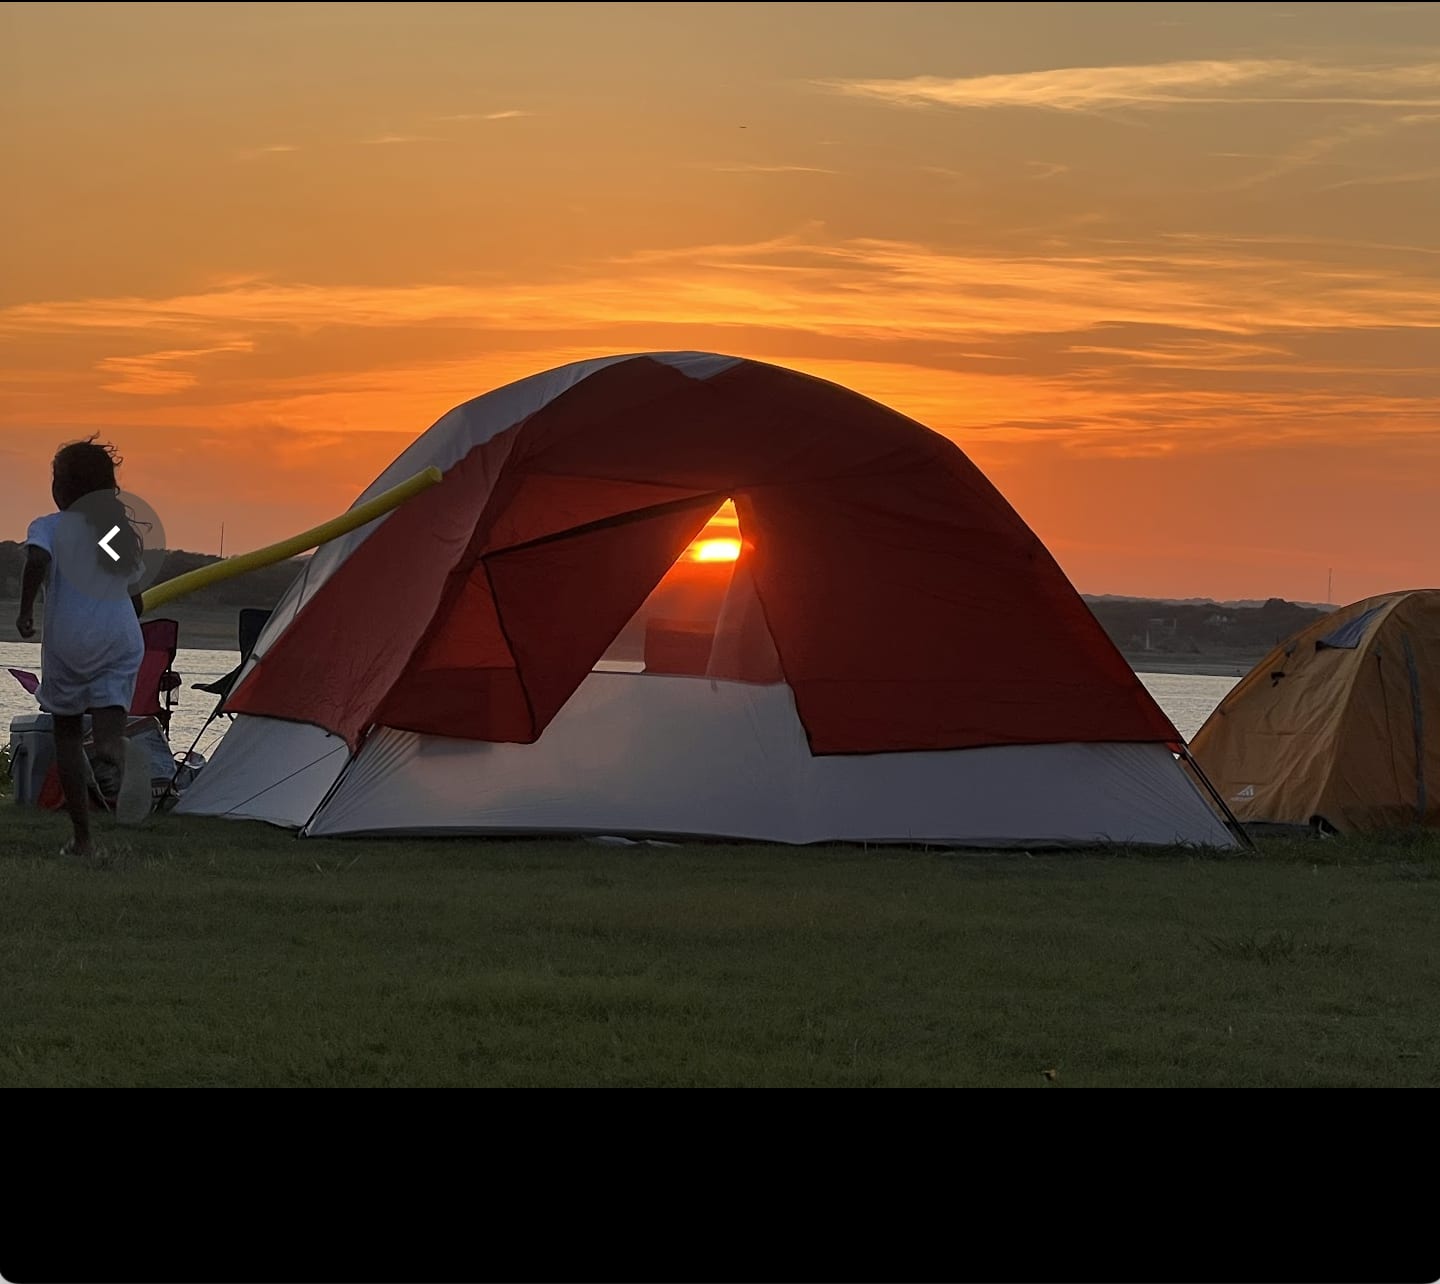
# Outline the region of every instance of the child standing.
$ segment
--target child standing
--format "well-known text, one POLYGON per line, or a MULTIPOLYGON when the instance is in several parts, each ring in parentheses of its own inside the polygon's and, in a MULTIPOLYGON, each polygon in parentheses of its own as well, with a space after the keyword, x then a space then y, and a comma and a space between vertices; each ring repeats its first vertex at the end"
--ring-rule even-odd
POLYGON ((74 833, 61 854, 96 855, 90 831, 88 787, 92 775, 84 750, 83 715, 91 714, 94 738, 93 778, 104 801, 122 813, 134 811, 142 785, 144 811, 148 813, 149 775, 127 782, 124 731, 145 646, 138 621, 139 601, 129 590, 142 573, 142 540, 118 496, 115 469, 120 461, 111 447, 91 439, 64 445, 53 458, 52 496, 58 511, 36 519, 29 525, 17 630, 26 639, 34 636, 33 606, 40 587, 46 589, 39 697, 42 708, 53 715, 57 767, 74 833))

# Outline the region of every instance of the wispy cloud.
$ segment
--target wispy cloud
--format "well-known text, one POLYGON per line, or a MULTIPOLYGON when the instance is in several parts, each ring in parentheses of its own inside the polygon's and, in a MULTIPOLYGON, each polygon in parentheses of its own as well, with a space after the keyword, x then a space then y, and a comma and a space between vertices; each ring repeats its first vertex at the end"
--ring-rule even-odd
POLYGON ((1276 158, 1274 164, 1234 185, 1236 190, 1250 187, 1323 164, 1338 164, 1336 157, 1357 143, 1369 144, 1403 130, 1440 123, 1440 115, 1430 112, 1408 112, 1403 115, 1356 121, 1329 130, 1306 140, 1276 158))
POLYGON ((377 136, 358 140, 359 145, 378 146, 398 145, 439 141, 431 136, 423 135, 396 133, 384 133, 377 136))
POLYGON ((394 287, 257 282, 158 299, 131 297, 23 304, 0 310, 0 334, 83 332, 206 334, 213 327, 343 325, 362 328, 440 323, 501 332, 523 329, 543 331, 612 324, 739 324, 878 339, 971 337, 1079 330, 1103 323, 1154 323, 1226 335, 1251 335, 1267 329, 1373 326, 1440 326, 1440 280, 1391 254, 1344 261, 1291 248, 1287 254, 1179 240, 1168 250, 1122 247, 1030 255, 953 253, 905 242, 859 239, 829 243, 801 235, 747 245, 717 245, 645 252, 574 275, 563 292, 527 283, 433 283, 394 287))
POLYGON ((242 150, 238 154, 238 158, 244 160, 256 159, 266 155, 293 153, 301 150, 298 145, 287 143, 275 143, 242 150))
POLYGON ((743 260, 760 261, 774 254, 793 252, 798 245, 819 241, 823 235, 823 225, 816 222, 808 224, 795 233, 757 241, 740 243, 724 242, 659 249, 642 249, 612 258, 609 262, 616 265, 703 262, 714 260, 725 261, 743 260))
POLYGON ((833 169, 815 166, 784 164, 770 165, 762 164, 736 163, 734 164, 704 164, 693 167, 708 169, 713 172, 726 173, 746 173, 769 174, 800 173, 827 174, 833 175, 839 172, 833 169))
POLYGON ((147 396, 172 394, 192 388, 199 382, 198 376, 184 366, 201 358, 227 353, 249 353, 255 347, 251 340, 235 340, 204 348, 168 350, 122 357, 108 357, 99 362, 97 368, 105 375, 115 380, 101 385, 106 391, 147 396))
POLYGON ((1440 181, 1440 166, 1423 169, 1390 173, 1376 173, 1343 180, 1328 184, 1318 190, 1331 191, 1347 188, 1367 186, 1383 186, 1440 181))
POLYGON ((1214 369, 1232 369, 1244 362, 1247 368, 1254 368, 1254 360, 1290 356, 1286 349, 1279 345, 1204 339, 1178 339, 1169 341, 1158 340, 1147 347, 1122 346, 1117 344, 1092 343, 1067 345, 1066 351, 1075 354, 1096 354, 1125 357, 1145 364, 1175 368, 1214 369))
POLYGON ((899 106, 970 108, 1032 108, 1074 112, 1092 112, 1121 107, 1163 107, 1196 104, 1299 104, 1404 107, 1440 105, 1440 63, 1428 62, 1381 66, 1341 66, 1282 59, 1238 59, 1072 68, 958 78, 924 76, 901 79, 864 79, 817 81, 821 87, 844 94, 875 99, 899 106))
POLYGON ((515 109, 510 109, 486 113, 459 113, 442 115, 434 117, 435 121, 452 122, 496 121, 529 117, 536 114, 530 111, 515 109))
POLYGON ((1366 254, 1394 253, 1402 255, 1440 256, 1440 246, 1361 239, 1352 239, 1296 234, 1244 234, 1210 235, 1188 232, 1166 232, 1160 234, 1161 241, 1213 247, 1270 247, 1276 253, 1287 250, 1311 254, 1357 251, 1366 254))
POLYGON ((12 419, 44 416, 57 399, 100 422, 116 422, 127 393, 147 400, 128 412, 135 423, 286 424, 296 428, 378 430, 432 419, 480 390, 550 365, 618 349, 710 347, 753 354, 838 380, 942 430, 996 442, 1032 439, 1038 430, 1096 454, 1140 455, 1300 436, 1343 441, 1359 430, 1395 439, 1434 435, 1437 385, 1428 338, 1440 324, 1440 278, 1434 256, 1398 247, 1332 244, 1300 237, 1205 238, 1181 235, 1148 245, 1101 243, 1049 253, 976 255, 894 240, 831 240, 817 227, 763 241, 650 250, 573 268, 562 289, 531 279, 436 282, 407 286, 327 285, 244 279, 162 297, 113 297, 25 304, 0 309, 12 419), (77 356, 70 365, 28 368, 25 355, 60 352, 68 342, 77 356), (281 373, 259 352, 296 354, 281 373), (97 343, 119 354, 94 363, 97 343))

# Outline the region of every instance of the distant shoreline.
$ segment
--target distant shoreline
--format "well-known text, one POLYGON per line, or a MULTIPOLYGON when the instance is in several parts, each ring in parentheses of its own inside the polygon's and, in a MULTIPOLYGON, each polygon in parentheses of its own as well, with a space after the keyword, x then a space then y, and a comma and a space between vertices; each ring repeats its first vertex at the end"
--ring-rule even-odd
MULTIPOLYGON (((160 608, 143 616, 142 620, 162 618, 175 619, 179 625, 179 648, 185 650, 205 650, 238 651, 238 608, 231 606, 196 605, 176 602, 160 608)), ((0 643, 23 643, 14 628, 14 621, 18 605, 17 601, 0 599, 0 643)))
POLYGON ((1241 678, 1263 658, 1263 654, 1232 659, 1213 655, 1177 656, 1121 652, 1135 673, 1158 673, 1241 678))

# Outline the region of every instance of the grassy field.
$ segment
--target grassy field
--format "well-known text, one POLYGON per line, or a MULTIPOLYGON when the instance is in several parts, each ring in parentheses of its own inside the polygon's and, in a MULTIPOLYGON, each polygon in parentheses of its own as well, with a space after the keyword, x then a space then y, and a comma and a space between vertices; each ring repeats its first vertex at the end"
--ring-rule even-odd
POLYGON ((58 858, 65 823, 0 803, 0 1085, 986 1085, 1006 1086, 1431 1085, 1440 1080, 1440 836, 1275 842, 1248 856, 1125 852, 991 855, 912 850, 708 845, 614 848, 573 841, 302 841, 260 824, 162 818, 140 831, 110 831, 114 860, 100 869, 58 858))

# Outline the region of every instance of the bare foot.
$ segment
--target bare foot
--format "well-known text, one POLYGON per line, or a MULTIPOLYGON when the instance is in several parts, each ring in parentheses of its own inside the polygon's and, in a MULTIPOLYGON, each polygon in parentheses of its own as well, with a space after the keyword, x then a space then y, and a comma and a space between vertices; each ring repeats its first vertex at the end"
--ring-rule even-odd
POLYGON ((60 850, 60 856, 81 860, 93 863, 104 863, 108 857, 108 852, 89 838, 83 839, 72 838, 65 843, 60 850))

